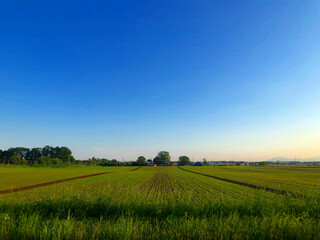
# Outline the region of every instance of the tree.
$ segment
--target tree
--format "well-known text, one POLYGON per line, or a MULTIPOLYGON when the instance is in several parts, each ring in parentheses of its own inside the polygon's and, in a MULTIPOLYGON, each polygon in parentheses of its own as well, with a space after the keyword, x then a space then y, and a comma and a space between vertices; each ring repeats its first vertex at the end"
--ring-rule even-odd
POLYGON ((20 162, 21 165, 27 165, 27 160, 26 159, 22 159, 20 162))
POLYGON ((46 165, 50 163, 51 163, 51 158, 47 156, 41 155, 43 156, 39 157, 38 162, 39 164, 46 165))
POLYGON ((94 156, 93 158, 90 158, 89 161, 89 165, 96 165, 97 164, 97 160, 94 156))
POLYGON ((13 155, 11 151, 10 153, 8 150, 6 150, 2 152, 1 157, 1 162, 5 164, 9 164, 9 162, 10 162, 13 155))
POLYGON ((51 146, 48 145, 46 146, 42 149, 42 155, 49 157, 55 157, 53 156, 54 154, 54 148, 51 146))
POLYGON ((101 158, 101 161, 100 165, 103 166, 110 166, 110 160, 103 158, 102 160, 101 158))
POLYGON ((142 166, 146 165, 146 158, 143 156, 139 156, 136 162, 137 162, 137 165, 142 166))
POLYGON ((51 164, 55 164, 54 165, 62 163, 60 162, 62 161, 58 158, 53 158, 51 159, 50 160, 51 164))
POLYGON ((184 156, 180 156, 179 159, 178 164, 183 166, 184 165, 190 165, 191 163, 190 159, 188 158, 190 157, 184 156))
POLYGON ((4 150, 3 152, 0 148, 0 163, 4 163, 4 158, 3 160, 4 156, 4 150))
POLYGON ((203 166, 208 166, 209 165, 206 159, 207 158, 203 158, 203 166))
POLYGON ((56 146, 56 147, 52 149, 51 159, 52 158, 60 158, 60 156, 61 148, 58 146, 56 146))
POLYGON ((118 161, 116 159, 112 159, 111 162, 111 166, 117 166, 118 165, 118 161))
POLYGON ((70 163, 73 164, 75 163, 76 159, 72 156, 70 156, 70 163))
POLYGON ((15 155, 13 155, 11 159, 11 163, 15 165, 17 165, 21 164, 21 158, 19 156, 15 155))
POLYGON ((39 148, 33 148, 27 152, 26 156, 26 160, 30 162, 31 163, 35 163, 37 160, 41 155, 41 149, 39 148))
POLYGON ((153 159, 154 164, 161 166, 166 166, 170 165, 170 160, 171 158, 169 152, 165 151, 160 151, 157 156, 153 159))
POLYGON ((19 156, 21 160, 22 159, 25 159, 27 152, 31 150, 29 148, 21 147, 14 147, 16 148, 12 148, 8 149, 8 153, 9 151, 12 156, 15 155, 19 156))
POLYGON ((57 157, 61 159, 64 164, 70 164, 70 160, 72 153, 70 149, 66 147, 61 147, 59 150, 58 155, 57 157))

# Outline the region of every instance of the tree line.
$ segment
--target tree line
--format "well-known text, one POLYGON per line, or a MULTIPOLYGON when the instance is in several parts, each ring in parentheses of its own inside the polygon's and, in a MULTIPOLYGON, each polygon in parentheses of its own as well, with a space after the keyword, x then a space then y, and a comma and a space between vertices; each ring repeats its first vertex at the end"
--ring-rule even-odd
POLYGON ((76 162, 77 164, 90 165, 110 166, 129 166, 128 163, 129 162, 122 162, 115 159, 110 160, 105 158, 99 158, 93 157, 86 160, 77 160, 76 162))
MULTIPOLYGON (((143 156, 139 156, 137 160, 138 161, 133 162, 132 165, 137 166, 142 166, 150 164, 153 164, 159 166, 167 166, 172 165, 171 158, 171 157, 168 151, 160 151, 157 155, 152 161, 151 159, 145 160, 147 159, 143 156)), ((192 162, 189 157, 185 156, 180 156, 177 162, 177 164, 181 166, 188 165, 192 165, 192 162)), ((203 160, 203 165, 208 165, 208 164, 205 158, 203 160)))
POLYGON ((143 166, 147 165, 146 162, 146 158, 143 156, 139 156, 137 160, 135 161, 130 161, 126 162, 122 161, 118 161, 117 159, 113 159, 111 160, 104 158, 99 158, 93 157, 86 160, 81 161, 79 160, 76 161, 77 164, 90 165, 110 166, 143 166))
POLYGON ((88 165, 92 165, 111 166, 145 166, 151 163, 155 165, 162 166, 169 166, 171 163, 171 157, 168 151, 160 151, 155 158, 147 160, 144 156, 139 156, 136 161, 122 162, 115 159, 110 160, 103 158, 102 159, 93 157, 88 159, 89 160, 81 161, 77 161, 77 162, 88 165))
MULTIPOLYGON (((87 162, 87 164, 91 165, 112 166, 145 166, 149 165, 164 166, 168 166, 172 165, 171 158, 171 157, 168 151, 160 151, 155 158, 147 160, 144 156, 139 156, 136 161, 124 162, 117 161, 116 159, 108 160, 109 159, 90 158, 87 162)), ((189 157, 185 156, 180 156, 178 162, 177 160, 177 164, 181 166, 186 165, 192 165, 192 163, 189 157)), ((207 163, 206 159, 203 159, 203 165, 207 165, 207 163)))
POLYGON ((67 147, 58 147, 60 146, 54 147, 48 145, 42 148, 34 148, 18 147, 10 148, 6 150, 0 150, 0 163, 4 164, 25 165, 41 164, 46 165, 53 164, 53 165, 57 164, 61 164, 70 165, 75 163, 75 159, 72 155, 72 151, 67 147))
MULTIPOLYGON (((142 166, 151 165, 164 166, 168 166, 172 164, 170 155, 168 151, 160 151, 155 158, 147 160, 144 156, 139 156, 136 161, 132 161, 126 162, 115 159, 110 160, 105 158, 100 159, 100 158, 93 157, 83 161, 77 160, 72 156, 72 152, 69 148, 64 146, 62 147, 53 147, 48 145, 42 148, 34 148, 18 147, 10 148, 6 150, 0 150, 0 164, 28 165, 40 164, 41 165, 55 165, 59 164, 70 165, 76 164, 89 165, 112 166, 142 166)), ((190 157, 184 156, 179 157, 178 165, 191 165, 190 157)))

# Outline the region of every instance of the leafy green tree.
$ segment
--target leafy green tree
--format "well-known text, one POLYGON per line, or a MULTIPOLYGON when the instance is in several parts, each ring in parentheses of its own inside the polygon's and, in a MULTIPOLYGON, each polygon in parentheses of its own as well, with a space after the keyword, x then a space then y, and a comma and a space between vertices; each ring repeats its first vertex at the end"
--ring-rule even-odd
POLYGON ((103 158, 102 160, 101 158, 101 161, 100 165, 103 166, 110 166, 110 160, 103 158))
POLYGON ((70 156, 70 163, 73 164, 75 163, 76 159, 72 156, 70 156))
POLYGON ((41 149, 39 148, 33 148, 27 152, 26 156, 26 160, 32 163, 35 163, 37 160, 41 155, 41 149))
POLYGON ((10 148, 9 147, 8 152, 10 152, 12 158, 13 155, 16 155, 20 157, 20 159, 25 159, 27 152, 31 150, 29 148, 21 147, 16 147, 14 148, 10 148))
POLYGON ((153 159, 154 164, 161 166, 166 166, 170 165, 170 162, 171 158, 169 152, 165 151, 160 151, 157 156, 153 159))
POLYGON ((27 165, 27 160, 26 159, 22 159, 20 163, 22 165, 27 165))
POLYGON ((111 166, 117 166, 118 165, 118 161, 116 159, 112 159, 111 162, 111 166))
POLYGON ((19 156, 15 155, 13 155, 11 159, 11 163, 15 165, 17 165, 21 164, 21 158, 19 156))
POLYGON ((62 147, 59 149, 58 158, 60 158, 64 164, 70 164, 70 160, 72 153, 70 149, 66 147, 62 147))
POLYGON ((1 162, 5 164, 9 164, 9 162, 10 162, 13 155, 12 153, 7 150, 6 150, 2 152, 1 158, 1 162))
POLYGON ((139 156, 136 162, 137 162, 137 165, 142 166, 146 165, 146 158, 143 156, 139 156))
POLYGON ((89 161, 89 165, 96 165, 97 164, 97 160, 94 156, 93 158, 90 158, 89 161))
POLYGON ((184 156, 180 156, 179 159, 178 164, 183 166, 184 165, 190 165, 191 163, 190 159, 188 158, 190 157, 184 156))
POLYGON ((42 149, 42 155, 48 157, 55 157, 53 156, 54 154, 54 148, 51 146, 48 145, 46 146, 42 149))
POLYGON ((41 155, 43 156, 39 157, 38 162, 38 164, 45 165, 46 165, 51 163, 51 158, 47 156, 41 155))
POLYGON ((3 160, 4 155, 4 151, 0 149, 0 163, 4 163, 3 160))
POLYGON ((52 149, 51 159, 52 158, 60 158, 60 156, 61 148, 58 146, 56 146, 56 147, 52 149))
POLYGON ((53 158, 51 159, 50 160, 51 164, 56 165, 56 164, 60 164, 61 162, 62 161, 58 158, 53 158))

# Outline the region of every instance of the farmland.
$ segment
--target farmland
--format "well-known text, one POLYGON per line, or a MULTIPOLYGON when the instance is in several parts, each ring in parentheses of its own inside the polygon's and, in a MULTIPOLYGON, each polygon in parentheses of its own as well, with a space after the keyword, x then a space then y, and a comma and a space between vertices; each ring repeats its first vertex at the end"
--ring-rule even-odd
POLYGON ((0 238, 51 239, 160 239, 219 239, 223 238, 244 239, 320 239, 320 168, 294 167, 167 167, 89 167, 84 166, 60 168, 0 167, 0 190, 6 190, 77 177, 100 173, 106 174, 87 177, 0 195, 0 238), (266 188, 274 189, 279 191, 266 191, 266 188), (258 188, 248 186, 258 186, 258 188))

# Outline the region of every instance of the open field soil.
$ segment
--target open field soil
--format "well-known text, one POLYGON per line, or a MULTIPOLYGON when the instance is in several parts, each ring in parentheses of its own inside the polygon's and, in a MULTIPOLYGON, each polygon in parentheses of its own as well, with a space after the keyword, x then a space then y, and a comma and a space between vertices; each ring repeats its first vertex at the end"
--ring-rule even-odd
POLYGON ((295 167, 138 167, 68 167, 59 169, 22 167, 1 167, 0 172, 0 239, 200 239, 320 239, 320 168, 295 167))

